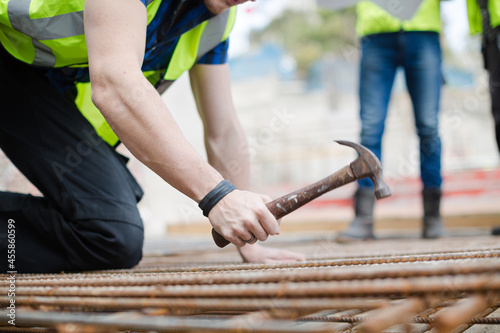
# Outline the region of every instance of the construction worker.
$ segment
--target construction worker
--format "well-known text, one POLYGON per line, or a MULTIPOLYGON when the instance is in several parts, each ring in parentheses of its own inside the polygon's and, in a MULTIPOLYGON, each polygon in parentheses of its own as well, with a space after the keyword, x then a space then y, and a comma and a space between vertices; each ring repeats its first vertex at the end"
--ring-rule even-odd
MULTIPOLYGON (((422 236, 427 239, 445 236, 445 230, 440 214, 441 188, 442 183, 441 170, 441 143, 438 131, 438 117, 440 94, 442 84, 441 61, 441 53, 439 35, 441 28, 439 0, 424 0, 410 20, 402 21, 377 5, 368 1, 362 1, 357 4, 356 11, 357 15, 356 30, 361 40, 361 48, 362 52, 360 64, 359 89, 361 127, 361 144, 372 150, 380 160, 382 155, 382 137, 392 88, 398 67, 404 68, 408 91, 412 101, 417 133, 420 139, 420 169, 423 186, 423 201, 424 211, 422 236)), ((339 235, 338 241, 374 239, 373 226, 374 194, 372 180, 365 179, 358 182, 359 186, 354 196, 355 216, 348 229, 339 235)))
POLYGON ((482 33, 482 51, 484 62, 484 66, 489 74, 489 81, 491 100, 491 107, 495 123, 496 139, 499 151, 500 151, 500 2, 489 0, 467 0, 467 5, 470 31, 472 35, 482 33))
MULTIPOLYGON (((489 74, 489 87, 491 99, 491 107, 494 120, 497 146, 500 152, 500 1, 490 0, 467 0, 467 5, 470 31, 472 35, 478 34, 482 33, 482 53, 484 61, 484 66, 489 74)), ((492 232, 495 235, 500 235, 500 227, 495 227, 492 232)))
POLYGON ((247 191, 249 171, 245 137, 235 113, 231 98, 227 59, 228 35, 234 23, 235 5, 248 0, 163 1, 159 0, 45 0, 36 4, 11 0, 0 3, 0 99, 2 103, 0 114, 0 148, 18 168, 42 193, 43 197, 0 191, 0 271, 35 272, 56 272, 133 267, 142 257, 143 225, 136 205, 144 193, 126 167, 126 160, 113 149, 120 141, 141 161, 174 187, 198 203, 214 228, 238 248, 243 259, 250 262, 296 261, 305 259, 302 254, 263 247, 254 243, 280 233, 279 223, 265 207, 268 197, 247 191), (209 164, 202 159, 185 140, 159 93, 188 69, 191 85, 204 126, 209 164), (239 165, 238 172, 228 168, 229 162, 239 165))

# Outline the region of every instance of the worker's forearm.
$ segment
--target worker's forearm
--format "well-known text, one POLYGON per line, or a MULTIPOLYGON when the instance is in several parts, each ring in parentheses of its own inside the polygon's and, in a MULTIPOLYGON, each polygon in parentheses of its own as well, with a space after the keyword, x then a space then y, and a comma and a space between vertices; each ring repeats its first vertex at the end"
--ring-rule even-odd
POLYGON ((249 185, 250 165, 246 138, 238 123, 229 128, 223 135, 216 137, 206 137, 206 143, 207 153, 210 164, 214 167, 227 179, 228 179, 240 189, 248 189, 249 185))
POLYGON ((228 64, 214 65, 197 64, 190 71, 190 80, 193 93, 204 127, 206 149, 209 162, 227 179, 234 183, 239 189, 247 189, 249 184, 249 161, 247 141, 234 107, 231 93, 229 68, 228 64))
POLYGON ((185 139, 159 95, 149 83, 142 77, 128 80, 125 79, 118 83, 97 85, 93 92, 93 99, 119 138, 131 152, 137 158, 161 177, 167 182, 194 200, 198 202, 222 180, 222 176, 199 156, 185 139))

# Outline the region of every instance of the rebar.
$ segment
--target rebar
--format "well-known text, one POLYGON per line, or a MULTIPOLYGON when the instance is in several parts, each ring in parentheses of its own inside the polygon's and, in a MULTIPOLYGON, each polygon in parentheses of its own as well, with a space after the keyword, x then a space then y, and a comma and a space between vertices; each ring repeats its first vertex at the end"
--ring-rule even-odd
MULTIPOLYGON (((439 312, 435 318, 434 327, 440 332, 450 332, 456 328, 467 324, 474 317, 488 309, 491 303, 485 295, 475 295, 472 297, 461 300, 455 304, 439 312)), ((494 297, 496 302, 497 297, 494 297)))
POLYGON ((100 328, 110 327, 119 329, 136 330, 152 330, 163 331, 174 330, 180 332, 190 331, 217 332, 241 332, 246 331, 268 333, 274 332, 278 333, 299 332, 317 332, 326 333, 332 331, 332 326, 327 323, 323 323, 314 327, 306 327, 302 328, 288 321, 281 320, 249 321, 236 323, 232 321, 212 319, 197 319, 172 316, 167 317, 161 316, 147 316, 137 313, 118 313, 109 315, 92 313, 73 313, 26 311, 19 311, 16 321, 19 325, 41 325, 54 326, 61 323, 72 323, 90 325, 100 328))
MULTIPOLYGON (((466 250, 465 245, 453 251, 432 253, 386 255, 314 260, 298 263, 261 265, 228 263, 209 264, 165 265, 157 267, 139 267, 135 269, 63 274, 16 274, 15 299, 17 310, 17 324, 27 326, 26 331, 49 328, 67 333, 84 329, 94 332, 113 332, 117 330, 195 332, 294 332, 339 332, 355 330, 369 332, 379 332, 390 327, 410 328, 415 332, 424 332, 434 329, 462 331, 475 324, 498 325, 500 321, 497 311, 500 297, 500 249, 492 243, 473 245, 474 250, 466 250)), ((5 275, 0 275, 0 307, 5 308, 11 300, 6 291, 11 287, 5 275)), ((0 312, 0 331, 9 327, 5 322, 6 315, 0 312)), ((441 243, 432 242, 430 249, 436 250, 441 243)), ((158 263, 168 259, 158 257, 158 263)), ((154 257, 148 262, 154 264, 154 257)))
MULTIPOLYGON (((336 308, 341 309, 373 309, 383 307, 389 305, 389 300, 385 299, 363 298, 345 298, 341 299, 319 298, 289 299, 242 299, 220 298, 199 299, 157 298, 124 298, 102 297, 52 297, 18 296, 16 299, 16 305, 35 307, 43 306, 58 307, 75 307, 78 309, 84 308, 88 310, 94 310, 119 309, 123 310, 130 309, 156 308, 167 309, 171 313, 181 310, 189 310, 193 313, 212 310, 223 311, 253 311, 271 309, 279 309, 296 310, 311 309, 317 311, 336 308)), ((0 304, 3 306, 7 305, 6 301, 3 297, 0 304)))
MULTIPOLYGON (((411 255, 398 255, 357 258, 309 260, 305 262, 291 263, 259 264, 237 263, 210 265, 203 265, 199 264, 193 267, 189 266, 161 267, 150 267, 138 268, 127 270, 111 270, 72 274, 19 274, 16 278, 20 281, 24 279, 64 279, 76 276, 81 279, 85 279, 93 276, 114 276, 145 273, 175 273, 190 272, 194 273, 211 272, 244 271, 254 271, 276 269, 287 269, 310 268, 347 266, 369 265, 397 263, 427 262, 438 261, 491 258, 500 258, 500 249, 490 249, 492 250, 474 251, 465 251, 446 253, 411 255)), ((0 285, 5 284, 3 277, 8 276, 5 274, 0 274, 0 285)))
POLYGON ((415 314, 423 310, 425 305, 425 301, 419 298, 414 297, 405 300, 398 304, 392 305, 394 306, 379 309, 374 313, 372 318, 364 320, 357 328, 359 331, 369 333, 375 333, 383 331, 385 329, 397 324, 402 324, 409 323, 415 314))
MULTIPOLYGON (((317 317, 313 316, 305 316, 298 319, 297 321, 301 321, 310 322, 308 321, 334 322, 358 323, 367 320, 371 317, 347 316, 342 316, 338 317, 330 316, 317 317)), ((470 319, 466 324, 472 325, 476 324, 489 325, 496 325, 500 324, 500 317, 476 317, 470 319)), ((412 319, 412 322, 416 323, 425 324, 434 324, 435 320, 435 317, 423 317, 417 316, 412 319)))
MULTIPOLYGON (((311 282, 307 281, 297 282, 285 282, 254 284, 197 285, 162 285, 140 286, 80 287, 18 287, 16 293, 17 297, 26 296, 68 296, 91 297, 148 297, 152 298, 167 297, 182 297, 211 298, 215 297, 238 298, 285 298, 308 297, 359 297, 378 296, 401 295, 405 296, 432 293, 443 293, 449 290, 456 293, 463 292, 500 292, 500 272, 492 273, 422 277, 330 281, 311 282)), ((7 304, 8 296, 0 296, 0 305, 7 304)))
MULTIPOLYGON (((432 262, 428 263, 419 262, 415 263, 411 262, 396 265, 390 264, 367 267, 361 266, 342 266, 335 270, 325 267, 296 270, 283 269, 279 270, 243 271, 230 271, 223 274, 219 272, 193 273, 165 273, 111 276, 105 275, 98 277, 91 276, 83 278, 78 275, 65 274, 59 278, 43 279, 26 279, 18 278, 16 284, 20 288, 26 286, 32 287, 39 286, 49 287, 62 286, 135 286, 168 285, 249 284, 283 282, 351 280, 416 277, 452 275, 494 272, 500 272, 500 260, 484 259, 478 262, 468 259, 460 262, 460 265, 452 261, 446 262, 436 265, 432 262)), ((4 279, 0 284, 4 286, 9 282, 4 279)))

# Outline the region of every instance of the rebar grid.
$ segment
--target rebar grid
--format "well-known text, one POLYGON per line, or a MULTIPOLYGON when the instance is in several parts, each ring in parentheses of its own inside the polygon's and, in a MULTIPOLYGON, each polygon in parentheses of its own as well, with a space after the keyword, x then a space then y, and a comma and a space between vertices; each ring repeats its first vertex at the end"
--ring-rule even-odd
MULTIPOLYGON (((340 266, 333 271, 328 267, 315 267, 300 269, 278 269, 270 268, 265 270, 251 271, 226 271, 223 275, 219 272, 148 273, 115 275, 105 274, 101 276, 94 274, 86 276, 66 274, 57 278, 53 277, 36 279, 35 278, 25 279, 21 275, 17 280, 17 287, 33 287, 42 286, 46 287, 73 286, 139 286, 162 285, 195 285, 218 284, 253 284, 257 283, 315 281, 352 280, 433 276, 496 272, 500 272, 500 261, 493 259, 483 259, 479 261, 475 259, 462 259, 457 266, 457 260, 450 260, 446 262, 410 262, 372 266, 368 268, 364 266, 340 266)), ((4 280, 0 281, 0 286, 6 286, 8 281, 4 280)))
MULTIPOLYGON (((410 330, 414 332, 462 332, 475 325, 500 325, 500 248, 493 248, 469 251, 462 248, 454 252, 309 260, 301 263, 260 265, 228 263, 206 264, 197 266, 143 267, 137 269, 68 274, 16 275, 16 287, 17 323, 32 331, 49 328, 56 332, 104 332, 131 331, 144 332, 323 332, 381 332, 393 327, 387 332, 410 330)), ((8 279, 2 278, 0 282, 0 307, 5 308, 10 301, 5 292, 9 287, 8 279)), ((5 321, 6 314, 0 312, 0 331, 8 326, 5 321)))
MULTIPOLYGON (((398 255, 379 257, 349 258, 341 259, 324 259, 308 260, 307 262, 291 263, 261 264, 232 263, 212 265, 208 264, 199 264, 193 267, 189 266, 159 267, 147 267, 125 270, 110 270, 93 272, 70 274, 23 274, 18 276, 19 281, 26 279, 30 280, 47 279, 86 279, 93 276, 99 278, 112 277, 116 277, 133 274, 156 273, 179 273, 188 272, 195 273, 216 272, 239 271, 257 271, 275 269, 319 268, 328 267, 365 265, 397 263, 425 262, 469 259, 500 258, 500 249, 490 249, 492 250, 474 251, 465 251, 446 253, 411 255, 398 255)), ((5 284, 4 279, 0 279, 0 285, 5 284)), ((0 277, 5 277, 5 274, 0 274, 0 277)))

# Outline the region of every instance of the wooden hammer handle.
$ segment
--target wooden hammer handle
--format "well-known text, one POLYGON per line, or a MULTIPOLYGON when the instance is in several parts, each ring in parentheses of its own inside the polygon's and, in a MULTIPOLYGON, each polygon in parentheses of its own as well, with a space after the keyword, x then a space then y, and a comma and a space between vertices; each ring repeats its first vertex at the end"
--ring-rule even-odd
MULTIPOLYGON (((265 205, 277 220, 292 212, 325 193, 349 183, 353 182, 356 178, 353 173, 351 167, 348 165, 331 175, 315 183, 283 196, 272 201, 265 205)), ((222 248, 228 245, 230 242, 212 228, 212 235, 216 245, 222 248)))

